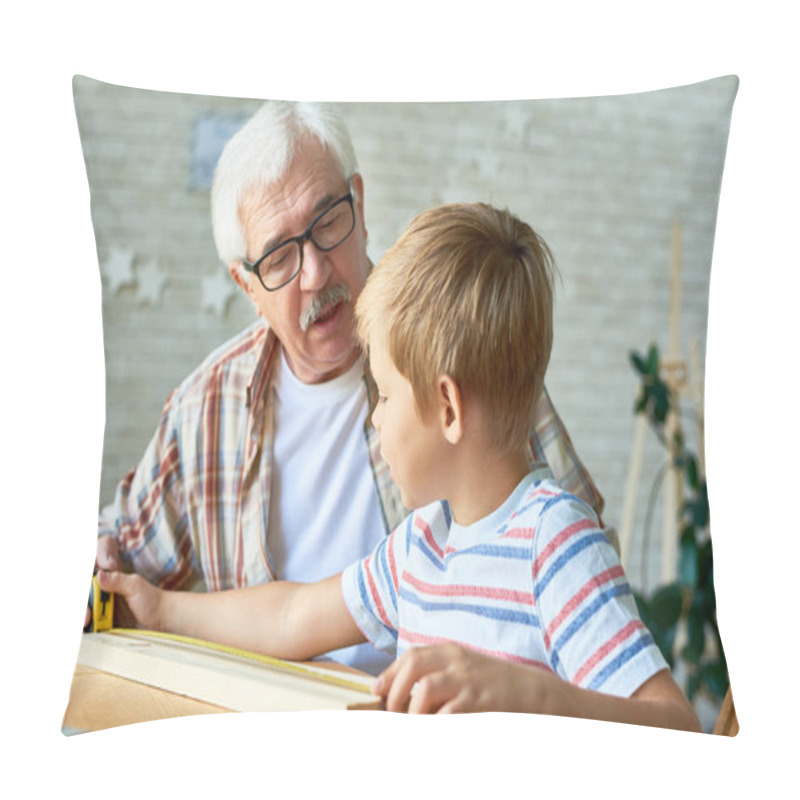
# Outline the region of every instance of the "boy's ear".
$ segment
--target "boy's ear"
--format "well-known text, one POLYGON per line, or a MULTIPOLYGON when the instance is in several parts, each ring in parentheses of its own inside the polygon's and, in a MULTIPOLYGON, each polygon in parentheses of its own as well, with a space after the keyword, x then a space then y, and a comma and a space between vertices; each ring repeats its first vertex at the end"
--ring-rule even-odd
POLYGON ((452 444, 457 444, 463 436, 464 418, 464 408, 462 395, 458 385, 454 379, 448 375, 442 375, 439 379, 438 391, 439 411, 443 435, 452 444))

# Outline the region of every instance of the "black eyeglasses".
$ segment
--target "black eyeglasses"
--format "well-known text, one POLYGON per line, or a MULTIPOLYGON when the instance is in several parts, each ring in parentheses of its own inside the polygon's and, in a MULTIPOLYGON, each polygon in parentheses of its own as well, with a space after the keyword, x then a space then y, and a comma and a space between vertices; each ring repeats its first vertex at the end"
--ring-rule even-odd
POLYGON ((243 265, 246 270, 257 275, 263 287, 268 291, 276 291, 291 282, 299 273, 302 267, 304 243, 309 240, 320 251, 329 252, 344 242, 355 228, 355 219, 352 193, 348 192, 316 217, 303 234, 288 239, 269 249, 254 263, 243 260, 243 265))

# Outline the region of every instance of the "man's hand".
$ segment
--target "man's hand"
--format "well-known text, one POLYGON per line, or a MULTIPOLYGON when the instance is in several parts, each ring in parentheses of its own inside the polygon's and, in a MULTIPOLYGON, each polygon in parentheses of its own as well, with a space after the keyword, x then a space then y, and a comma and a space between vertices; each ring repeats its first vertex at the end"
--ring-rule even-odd
POLYGON ((100 588, 106 591, 112 592, 124 599, 140 627, 147 629, 156 630, 160 629, 164 591, 152 585, 140 576, 133 574, 127 574, 117 571, 99 571, 97 575, 100 588))
POLYGON ((541 710, 541 699, 553 680, 561 683, 558 678, 546 672, 496 659, 454 644, 444 644, 410 649, 388 667, 376 680, 372 691, 386 699, 386 710, 413 713, 455 713, 489 711, 501 711, 536 712, 541 710))

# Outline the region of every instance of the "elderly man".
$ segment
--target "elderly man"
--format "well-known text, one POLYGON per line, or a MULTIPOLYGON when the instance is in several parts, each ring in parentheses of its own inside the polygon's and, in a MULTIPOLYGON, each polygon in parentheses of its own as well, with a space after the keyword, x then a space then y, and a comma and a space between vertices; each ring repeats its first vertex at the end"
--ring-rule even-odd
MULTIPOLYGON (((211 196, 214 233, 218 252, 235 282, 249 296, 260 319, 213 353, 169 396, 156 432, 139 464, 120 483, 113 503, 100 514, 97 567, 132 569, 160 587, 214 591, 278 579, 312 581, 334 574, 372 549, 407 513, 380 453, 379 437, 368 421, 369 379, 353 336, 353 307, 371 267, 367 254, 363 182, 347 130, 334 110, 326 105, 267 102, 227 144, 218 164, 211 196)), ((531 459, 546 460, 562 485, 585 499, 600 515, 603 500, 577 456, 545 391, 531 438, 531 459)), ((387 664, 387 657, 365 645, 332 654, 334 658, 374 673, 387 664)))

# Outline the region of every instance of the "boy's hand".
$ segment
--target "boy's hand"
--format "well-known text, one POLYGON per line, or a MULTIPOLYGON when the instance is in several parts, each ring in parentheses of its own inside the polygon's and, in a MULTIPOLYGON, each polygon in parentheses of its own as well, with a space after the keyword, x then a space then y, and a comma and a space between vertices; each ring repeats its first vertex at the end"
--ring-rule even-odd
MULTIPOLYGON (((95 572, 101 570, 114 571, 122 569, 122 562, 119 553, 119 546, 117 540, 109 534, 98 537, 97 544, 95 567, 94 568, 95 572)), ((87 604, 84 623, 84 628, 88 626, 92 620, 92 613, 91 609, 87 604)))
POLYGON ((156 630, 160 629, 162 604, 165 592, 152 585, 139 575, 122 573, 117 571, 110 572, 101 570, 97 574, 99 584, 101 589, 120 595, 126 602, 128 607, 142 628, 156 630))
POLYGON ((489 711, 537 711, 542 693, 552 676, 534 669, 499 660, 454 644, 444 644, 410 649, 388 667, 376 680, 372 691, 386 699, 386 710, 413 713, 455 713, 489 711))
POLYGON ((376 680, 372 691, 386 699, 386 710, 414 713, 445 713, 491 711, 539 713, 658 726, 693 731, 702 730, 696 714, 667 669, 663 669, 644 682, 629 699, 575 687, 547 670, 499 660, 453 644, 411 648, 385 670, 376 680))

